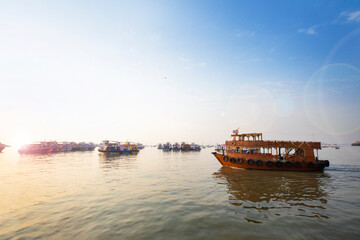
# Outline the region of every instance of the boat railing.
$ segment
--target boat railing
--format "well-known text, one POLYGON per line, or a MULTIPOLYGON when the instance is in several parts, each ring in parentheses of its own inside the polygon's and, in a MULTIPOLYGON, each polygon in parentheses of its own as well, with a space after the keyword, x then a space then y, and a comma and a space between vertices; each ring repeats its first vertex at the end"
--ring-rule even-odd
POLYGON ((234 141, 226 141, 226 145, 228 146, 237 147, 241 146, 244 147, 259 147, 272 148, 270 147, 279 148, 292 148, 313 149, 321 149, 321 145, 320 142, 310 142, 302 141, 304 142, 298 141, 282 141, 258 140, 254 141, 250 140, 251 141, 245 140, 240 140, 236 141, 232 140, 234 141))

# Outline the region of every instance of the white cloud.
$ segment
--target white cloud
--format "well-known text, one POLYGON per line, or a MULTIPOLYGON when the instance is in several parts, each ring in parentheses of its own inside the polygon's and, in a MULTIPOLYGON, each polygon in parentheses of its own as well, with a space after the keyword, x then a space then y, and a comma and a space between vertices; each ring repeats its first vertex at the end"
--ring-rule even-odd
POLYGON ((360 22, 360 11, 355 11, 351 12, 347 11, 343 11, 345 12, 340 13, 340 17, 345 17, 348 22, 360 22))
POLYGON ((314 35, 317 34, 316 29, 318 26, 319 25, 316 25, 312 26, 308 28, 303 28, 297 30, 299 31, 297 32, 306 34, 310 35, 314 35))

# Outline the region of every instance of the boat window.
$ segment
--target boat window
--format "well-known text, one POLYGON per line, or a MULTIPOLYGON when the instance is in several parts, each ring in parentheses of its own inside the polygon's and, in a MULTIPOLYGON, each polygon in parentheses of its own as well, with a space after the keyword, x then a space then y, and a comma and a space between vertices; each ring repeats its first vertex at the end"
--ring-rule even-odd
POLYGON ((304 150, 302 149, 297 149, 296 151, 296 155, 299 156, 304 156, 304 150))
POLYGON ((287 155, 291 155, 295 154, 295 149, 289 149, 287 153, 287 155))

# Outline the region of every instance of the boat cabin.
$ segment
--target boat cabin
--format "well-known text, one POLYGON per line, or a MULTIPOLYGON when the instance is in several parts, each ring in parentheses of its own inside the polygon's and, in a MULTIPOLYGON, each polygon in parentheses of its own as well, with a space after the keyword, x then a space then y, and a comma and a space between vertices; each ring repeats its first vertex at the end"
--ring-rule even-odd
POLYGON ((235 133, 232 134, 233 140, 231 141, 226 141, 225 145, 226 147, 225 149, 227 153, 232 154, 241 155, 245 155, 249 156, 249 154, 264 159, 272 160, 289 161, 299 161, 314 162, 318 160, 318 150, 322 148, 320 142, 293 141, 289 141, 263 140, 262 133, 247 133, 241 134, 235 133), (314 150, 317 152, 314 155, 314 150))

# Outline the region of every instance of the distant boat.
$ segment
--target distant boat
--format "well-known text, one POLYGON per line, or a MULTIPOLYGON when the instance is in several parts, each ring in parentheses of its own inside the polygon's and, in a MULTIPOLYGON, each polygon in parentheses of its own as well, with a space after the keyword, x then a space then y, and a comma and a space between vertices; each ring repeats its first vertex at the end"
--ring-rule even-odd
POLYGON ((134 143, 126 142, 125 145, 126 147, 127 145, 130 152, 131 153, 138 153, 139 151, 138 145, 134 143))
POLYGON ((171 151, 173 147, 171 143, 168 142, 164 144, 163 147, 163 151, 171 151))
POLYGON ((44 142, 40 142, 29 144, 23 145, 18 151, 19 153, 24 154, 29 154, 50 153, 57 153, 61 152, 78 151, 93 151, 96 145, 92 143, 87 143, 83 142, 79 143, 71 142, 72 143, 65 142, 59 143, 55 141, 42 141, 44 142))
POLYGON ((161 149, 166 152, 173 151, 199 151, 201 150, 201 146, 197 144, 193 143, 190 144, 183 142, 180 144, 176 142, 177 143, 171 144, 170 142, 166 142, 166 143, 158 145, 158 149, 161 149))
POLYGON ((198 145, 194 143, 188 144, 184 142, 182 142, 181 145, 181 151, 200 151, 201 149, 202 148, 198 145))
POLYGON ((360 141, 357 141, 351 144, 353 146, 360 146, 360 141))
POLYGON ((323 148, 328 148, 332 146, 330 144, 322 143, 321 146, 323 148))
POLYGON ((145 147, 143 144, 139 143, 137 143, 137 146, 139 150, 146 148, 145 147))
POLYGON ((57 143, 53 142, 40 142, 38 143, 26 144, 22 146, 21 147, 18 151, 21 154, 42 154, 51 153, 54 149, 56 145, 55 144, 57 143))
POLYGON ((129 149, 125 148, 125 146, 121 145, 121 143, 117 141, 113 141, 105 140, 100 144, 100 146, 98 149, 99 152, 106 153, 122 153, 129 152, 129 149))
POLYGON ((100 146, 98 149, 99 152, 106 153, 138 153, 139 151, 138 145, 134 143, 127 142, 123 143, 117 141, 113 141, 105 140, 100 144, 100 146))
POLYGON ((0 152, 3 152, 1 151, 7 147, 11 147, 7 145, 0 142, 0 152))
POLYGON ((193 143, 192 142, 190 146, 192 152, 193 151, 200 151, 201 149, 200 145, 193 143))
POLYGON ((181 149, 181 148, 180 144, 176 142, 177 143, 173 144, 173 149, 171 150, 176 151, 180 151, 181 149))
POLYGON ((223 144, 217 144, 216 148, 215 146, 215 151, 219 152, 225 150, 225 145, 223 144))

